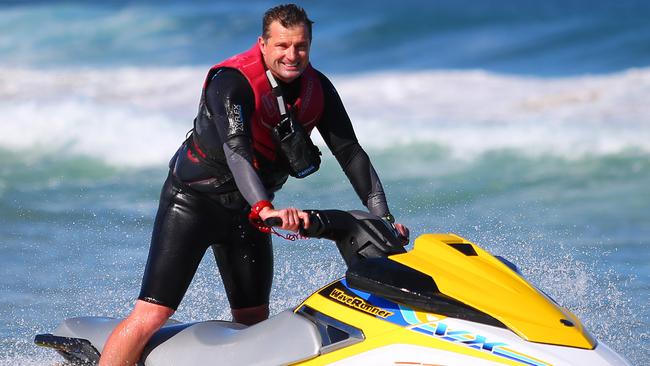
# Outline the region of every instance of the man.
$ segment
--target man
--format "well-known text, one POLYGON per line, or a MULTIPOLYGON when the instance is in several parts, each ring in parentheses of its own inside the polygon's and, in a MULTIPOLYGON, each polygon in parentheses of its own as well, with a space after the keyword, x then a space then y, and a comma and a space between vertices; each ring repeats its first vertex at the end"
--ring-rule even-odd
MULTIPOLYGON (((136 363, 147 341, 172 315, 183 297, 208 246, 212 246, 230 303, 234 320, 247 326, 268 318, 273 262, 270 235, 262 223, 266 218, 277 217, 282 218, 282 229, 296 231, 303 225, 309 227, 309 216, 296 208, 275 209, 271 203, 274 194, 291 175, 301 178, 316 170, 320 162, 319 154, 309 139, 308 133, 316 127, 344 170, 355 190, 370 212, 392 222, 381 183, 367 156, 358 143, 349 118, 337 93, 329 80, 310 65, 311 23, 303 9, 291 4, 279 6, 266 11, 263 21, 263 33, 252 48, 211 68, 206 78, 193 131, 170 162, 170 174, 163 188, 154 227, 151 246, 140 295, 133 311, 112 333, 103 350, 100 365, 131 365, 136 363)), ((398 231, 407 239, 409 229, 396 223, 398 231)))

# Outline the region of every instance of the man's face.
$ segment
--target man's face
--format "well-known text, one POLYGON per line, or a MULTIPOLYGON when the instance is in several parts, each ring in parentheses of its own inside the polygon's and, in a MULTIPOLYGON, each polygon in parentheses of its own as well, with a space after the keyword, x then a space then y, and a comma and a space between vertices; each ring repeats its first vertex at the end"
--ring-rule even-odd
POLYGON ((288 28, 283 27, 278 21, 273 21, 269 27, 269 36, 266 41, 260 36, 258 40, 258 44, 262 53, 265 64, 275 77, 285 82, 290 82, 299 77, 306 68, 309 62, 309 52, 310 48, 309 33, 305 25, 299 25, 288 28))

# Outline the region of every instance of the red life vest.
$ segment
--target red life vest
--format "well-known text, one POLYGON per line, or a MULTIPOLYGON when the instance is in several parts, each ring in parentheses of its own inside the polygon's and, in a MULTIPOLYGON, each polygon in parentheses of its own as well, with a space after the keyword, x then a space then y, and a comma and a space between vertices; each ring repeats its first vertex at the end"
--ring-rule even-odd
MULTIPOLYGON (((280 112, 278 108, 277 99, 273 96, 271 85, 265 74, 266 70, 261 51, 257 43, 253 47, 222 62, 213 66, 210 70, 203 86, 203 91, 205 95, 205 89, 209 80, 219 68, 227 67, 236 69, 246 77, 254 93, 255 101, 255 109, 251 118, 253 147, 256 152, 262 155, 267 159, 272 161, 276 160, 277 147, 271 136, 271 129, 280 122, 280 112)), ((288 110, 292 110, 293 117, 304 126, 305 130, 310 133, 320 120, 324 106, 323 92, 319 76, 310 63, 300 77, 300 95, 292 105, 288 105, 288 110)))

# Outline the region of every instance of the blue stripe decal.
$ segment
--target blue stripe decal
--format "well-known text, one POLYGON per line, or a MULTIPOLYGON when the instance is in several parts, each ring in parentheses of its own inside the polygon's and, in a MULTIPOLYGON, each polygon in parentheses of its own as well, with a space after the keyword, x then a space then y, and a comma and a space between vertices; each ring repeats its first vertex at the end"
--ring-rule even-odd
POLYGON ((523 355, 517 354, 512 353, 505 349, 499 348, 494 351, 494 354, 507 358, 520 362, 524 363, 531 366, 548 366, 548 363, 541 363, 537 361, 531 359, 523 355))

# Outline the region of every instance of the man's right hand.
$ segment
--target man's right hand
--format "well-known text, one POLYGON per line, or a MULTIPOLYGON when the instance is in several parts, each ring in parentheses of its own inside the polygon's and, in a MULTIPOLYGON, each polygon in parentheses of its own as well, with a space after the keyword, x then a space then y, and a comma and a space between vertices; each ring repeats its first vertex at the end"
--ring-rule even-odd
POLYGON ((273 209, 269 207, 265 207, 258 213, 262 221, 272 217, 279 217, 282 221, 281 229, 297 232, 302 228, 308 228, 310 223, 309 220, 309 214, 296 208, 291 207, 282 209, 273 209))

